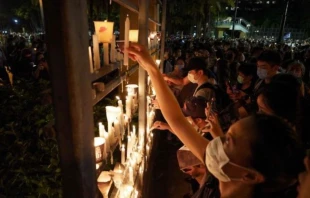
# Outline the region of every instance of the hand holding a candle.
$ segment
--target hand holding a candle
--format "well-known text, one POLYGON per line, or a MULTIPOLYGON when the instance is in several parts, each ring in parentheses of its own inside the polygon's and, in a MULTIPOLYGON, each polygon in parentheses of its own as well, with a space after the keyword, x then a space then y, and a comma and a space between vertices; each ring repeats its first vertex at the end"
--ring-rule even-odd
POLYGON ((173 133, 172 129, 170 127, 167 123, 159 121, 158 121, 154 122, 154 123, 151 129, 166 130, 168 130, 173 133))
POLYGON ((123 50, 128 50, 129 56, 133 61, 137 61, 139 64, 141 66, 147 71, 151 69, 152 68, 157 68, 156 64, 149 53, 147 48, 141 45, 137 44, 131 43, 129 47, 129 48, 123 50))

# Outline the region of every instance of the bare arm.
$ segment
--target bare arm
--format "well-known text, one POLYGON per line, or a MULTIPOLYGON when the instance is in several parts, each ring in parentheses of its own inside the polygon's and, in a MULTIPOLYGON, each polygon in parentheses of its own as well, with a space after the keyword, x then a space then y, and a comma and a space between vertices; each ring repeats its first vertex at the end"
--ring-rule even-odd
POLYGON ((169 81, 176 85, 185 85, 189 83, 189 81, 187 77, 187 76, 183 78, 174 78, 165 76, 164 79, 164 80, 169 81))
POLYGON ((155 63, 144 46, 139 45, 135 44, 131 44, 131 46, 128 50, 131 58, 139 63, 148 73, 152 82, 152 84, 155 89, 158 101, 162 112, 166 120, 170 126, 172 130, 184 144, 184 145, 188 147, 195 156, 203 162, 204 162, 204 155, 206 147, 209 141, 199 135, 186 119, 183 114, 176 99, 170 89, 169 89, 155 63))

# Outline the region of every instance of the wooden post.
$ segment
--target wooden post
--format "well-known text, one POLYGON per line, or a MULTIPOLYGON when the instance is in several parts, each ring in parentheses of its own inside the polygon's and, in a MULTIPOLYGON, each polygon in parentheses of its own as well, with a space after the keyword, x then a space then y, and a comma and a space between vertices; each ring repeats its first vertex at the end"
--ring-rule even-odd
MULTIPOLYGON (((146 125, 146 94, 147 86, 146 88, 147 82, 147 75, 145 70, 141 67, 139 67, 139 80, 138 78, 139 86, 139 130, 145 131, 147 126, 146 125)), ((139 24, 139 43, 146 46, 148 45, 148 39, 147 41, 148 35, 148 26, 149 22, 148 18, 149 4, 149 0, 142 0, 144 1, 139 1, 139 14, 138 18, 139 24)))
POLYGON ((63 188, 63 197, 68 198, 91 198, 96 197, 96 188, 97 190, 95 163, 93 122, 91 88, 88 53, 88 41, 87 4, 85 0, 44 0, 44 7, 47 44, 49 55, 48 59, 52 78, 53 98, 55 111, 57 136, 60 153, 63 188))
POLYGON ((160 58, 161 62, 160 63, 160 71, 163 72, 164 60, 165 47, 166 33, 166 20, 167 4, 167 0, 163 0, 162 5, 162 15, 161 32, 161 41, 160 58))

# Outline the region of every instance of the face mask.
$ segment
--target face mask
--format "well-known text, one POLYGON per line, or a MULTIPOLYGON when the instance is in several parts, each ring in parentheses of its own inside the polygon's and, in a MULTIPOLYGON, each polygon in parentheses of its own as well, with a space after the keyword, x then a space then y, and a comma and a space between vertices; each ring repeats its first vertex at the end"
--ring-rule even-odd
POLYGON ((227 175, 226 175, 222 169, 225 165, 229 163, 230 164, 237 167, 248 170, 253 171, 249 169, 230 162, 230 160, 226 154, 224 150, 222 141, 220 137, 217 137, 210 141, 206 149, 206 157, 205 159, 207 168, 219 181, 224 182, 228 182, 233 180, 236 181, 243 181, 242 178, 231 178, 227 175))
POLYGON ((258 68, 257 69, 257 74, 259 78, 263 80, 263 79, 267 78, 267 70, 266 69, 258 68))
POLYGON ((244 80, 244 78, 242 76, 238 75, 237 79, 238 83, 243 84, 244 80))
POLYGON ((187 75, 189 81, 195 84, 199 83, 198 82, 198 79, 195 79, 195 75, 191 73, 188 73, 188 77, 187 75))

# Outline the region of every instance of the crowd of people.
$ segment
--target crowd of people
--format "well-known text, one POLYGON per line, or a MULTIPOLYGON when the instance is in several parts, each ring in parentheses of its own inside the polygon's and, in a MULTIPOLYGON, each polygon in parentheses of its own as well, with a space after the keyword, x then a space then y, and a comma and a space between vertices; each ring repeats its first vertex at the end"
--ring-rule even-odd
POLYGON ((148 73, 156 93, 156 99, 152 102, 164 116, 164 120, 155 121, 153 127, 162 130, 167 130, 174 134, 184 145, 177 153, 180 169, 197 180, 199 188, 194 191, 192 197, 226 197, 251 198, 255 197, 266 198, 272 197, 297 198, 310 197, 309 187, 310 183, 310 159, 306 152, 310 145, 310 134, 309 125, 310 115, 309 86, 310 50, 301 47, 293 49, 286 45, 264 45, 244 40, 228 41, 191 42, 187 44, 183 42, 175 42, 172 48, 166 50, 164 65, 161 72, 152 59, 145 47, 134 43, 128 50, 131 58, 139 63, 148 73))
MULTIPOLYGON (((128 50, 131 58, 139 63, 148 73, 156 93, 156 99, 152 102, 160 111, 166 119, 155 121, 153 128, 169 131, 185 145, 178 152, 178 159, 181 170, 195 179, 198 184, 198 188, 193 190, 192 198, 216 198, 221 197, 258 198, 303 198, 310 197, 310 155, 307 151, 310 147, 310 79, 310 46, 292 46, 258 42, 247 40, 234 40, 230 41, 214 40, 207 41, 199 40, 190 41, 179 40, 167 43, 168 47, 165 52, 163 67, 160 71, 149 54, 146 48, 137 44, 132 44, 128 50)), ((0 48, 0 85, 12 85, 15 80, 21 78, 31 80, 45 79, 49 81, 49 68, 45 59, 46 53, 46 46, 42 40, 34 37, 27 38, 10 36, 0 48)))
POLYGON ((43 79, 48 80, 50 79, 49 74, 49 70, 47 62, 45 58, 47 52, 45 43, 41 37, 42 36, 34 36, 24 37, 16 35, 10 35, 5 38, 3 43, 0 44, 0 84, 5 85, 12 85, 14 81, 18 79, 33 80, 43 79))

